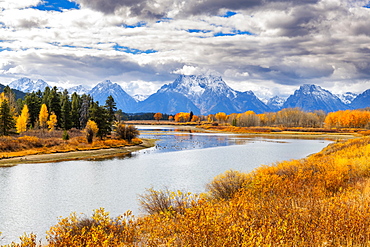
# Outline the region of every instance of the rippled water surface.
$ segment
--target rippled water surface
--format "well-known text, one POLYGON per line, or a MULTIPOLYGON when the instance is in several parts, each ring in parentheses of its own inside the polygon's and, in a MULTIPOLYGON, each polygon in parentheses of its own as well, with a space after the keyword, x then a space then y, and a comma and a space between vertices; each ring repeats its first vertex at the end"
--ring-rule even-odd
POLYGON ((18 241, 18 237, 25 232, 33 232, 40 236, 44 236, 49 227, 56 224, 59 216, 66 217, 72 212, 83 213, 90 216, 93 209, 104 207, 113 216, 117 216, 130 209, 137 215, 141 213, 138 206, 137 195, 144 193, 146 188, 154 187, 159 189, 165 187, 198 193, 204 191, 205 184, 211 181, 213 177, 230 169, 248 172, 263 164, 270 164, 277 161, 301 158, 319 151, 331 142, 324 140, 281 139, 269 139, 226 134, 204 133, 195 132, 188 129, 175 129, 171 127, 149 126, 151 127, 139 126, 143 138, 153 138, 158 139, 155 147, 134 153, 130 157, 100 161, 76 161, 40 164, 24 164, 13 167, 0 169, 0 232, 4 233, 0 239, 0 244, 8 244, 12 241, 18 241))

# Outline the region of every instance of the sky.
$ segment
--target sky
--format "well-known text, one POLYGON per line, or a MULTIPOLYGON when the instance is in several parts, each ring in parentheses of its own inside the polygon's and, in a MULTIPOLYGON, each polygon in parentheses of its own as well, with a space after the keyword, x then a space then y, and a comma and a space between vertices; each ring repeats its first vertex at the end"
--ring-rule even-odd
POLYGON ((173 82, 179 74, 191 75, 208 74, 220 75, 229 86, 240 91, 252 90, 261 98, 268 98, 277 95, 286 97, 303 84, 315 84, 335 93, 353 92, 360 93, 370 88, 370 0, 185 0, 30 0, 0 0, 0 83, 7 84, 22 77, 44 80, 50 84, 67 88, 81 84, 91 87, 104 80, 108 79, 119 84, 131 95, 153 93, 163 85, 173 82))

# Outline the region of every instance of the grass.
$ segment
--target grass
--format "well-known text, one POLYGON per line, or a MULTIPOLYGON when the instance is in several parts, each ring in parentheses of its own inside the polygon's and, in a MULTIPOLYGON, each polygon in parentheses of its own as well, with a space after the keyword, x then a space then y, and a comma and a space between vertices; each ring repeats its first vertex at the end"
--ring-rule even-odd
POLYGON ((45 131, 30 131, 23 133, 20 137, 10 136, 6 136, 0 137, 0 163, 6 163, 8 158, 23 157, 33 155, 63 153, 79 151, 95 150, 126 147, 142 144, 143 140, 137 138, 133 139, 131 143, 129 143, 125 140, 116 138, 104 139, 95 139, 93 143, 89 144, 84 136, 82 131, 74 130, 69 131, 70 140, 62 140, 63 131, 55 131, 51 132, 45 131))

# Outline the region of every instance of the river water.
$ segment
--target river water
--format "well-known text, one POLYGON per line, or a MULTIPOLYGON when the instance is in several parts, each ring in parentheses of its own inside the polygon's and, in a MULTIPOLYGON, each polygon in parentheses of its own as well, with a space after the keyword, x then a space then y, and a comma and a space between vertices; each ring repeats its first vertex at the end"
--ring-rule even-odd
POLYGON ((331 142, 327 140, 282 139, 269 139, 258 137, 250 137, 228 134, 194 132, 188 129, 175 129, 171 127, 152 126, 148 127, 138 126, 142 138, 153 138, 158 139, 155 147, 139 151, 125 158, 118 158, 100 161, 75 161, 39 164, 24 164, 7 168, 0 168, 0 233, 0 244, 8 244, 12 241, 18 241, 18 237, 25 233, 35 232, 39 237, 44 237, 47 230, 58 222, 58 217, 66 217, 72 212, 83 213, 90 216, 93 210, 102 207, 110 212, 112 216, 117 216, 128 210, 132 210, 136 216, 142 213, 139 208, 137 199, 139 194, 143 194, 147 188, 161 189, 166 188, 197 193, 204 192, 206 184, 211 181, 213 177, 231 169, 245 172, 249 172, 263 164, 271 164, 278 161, 302 158, 319 151, 331 142))

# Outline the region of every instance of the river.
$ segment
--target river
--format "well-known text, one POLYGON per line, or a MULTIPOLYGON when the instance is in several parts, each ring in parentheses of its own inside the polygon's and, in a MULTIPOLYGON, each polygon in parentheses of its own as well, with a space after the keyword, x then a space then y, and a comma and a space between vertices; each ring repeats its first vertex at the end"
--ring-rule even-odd
POLYGON ((302 158, 319 151, 331 142, 327 140, 282 139, 271 139, 219 133, 204 133, 196 132, 186 129, 175 129, 171 127, 153 126, 138 126, 143 138, 153 138, 158 139, 155 147, 137 152, 125 158, 118 158, 100 161, 74 161, 54 163, 34 164, 24 164, 13 167, 0 168, 0 233, 0 244, 8 244, 12 241, 18 241, 18 237, 25 233, 35 232, 39 237, 45 237, 45 233, 50 227, 58 222, 58 217, 66 217, 72 212, 83 213, 90 216, 93 210, 103 206, 113 216, 117 216, 128 210, 132 210, 136 216, 142 213, 139 208, 137 199, 139 194, 143 194, 147 188, 161 189, 167 187, 174 190, 181 190, 196 193, 204 192, 206 184, 211 181, 213 177, 231 169, 245 172, 249 172, 263 164, 271 164, 278 161, 302 158))

